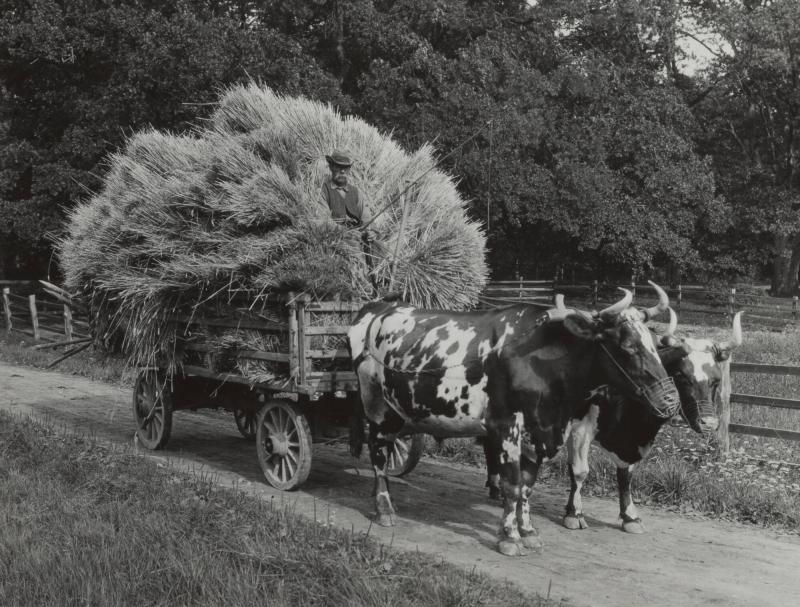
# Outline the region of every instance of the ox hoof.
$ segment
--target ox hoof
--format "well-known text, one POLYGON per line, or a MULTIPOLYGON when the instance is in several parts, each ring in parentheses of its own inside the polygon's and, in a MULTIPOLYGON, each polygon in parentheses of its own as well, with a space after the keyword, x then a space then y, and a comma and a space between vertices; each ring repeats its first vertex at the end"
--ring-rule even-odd
POLYGON ((585 519, 582 515, 574 516, 570 515, 566 515, 563 519, 563 524, 567 529, 574 530, 583 529, 587 529, 589 526, 585 519))
POLYGON ((389 514, 378 514, 375 519, 376 524, 383 527, 389 527, 394 526, 394 520, 393 515, 389 514))
POLYGON ((622 526, 623 531, 634 534, 641 534, 645 533, 645 529, 640 519, 628 521, 623 521, 622 526))
POLYGON ((543 549, 543 543, 541 539, 537 534, 533 533, 533 534, 522 536, 521 542, 524 547, 533 550, 538 553, 541 553, 543 549))
POLYGON ((506 539, 504 540, 500 540, 498 544, 498 551, 502 554, 508 556, 525 556, 527 552, 519 542, 511 539, 506 539))
POLYGON ((501 491, 499 487, 490 486, 489 489, 489 498, 492 500, 500 500, 502 499, 502 495, 501 491))

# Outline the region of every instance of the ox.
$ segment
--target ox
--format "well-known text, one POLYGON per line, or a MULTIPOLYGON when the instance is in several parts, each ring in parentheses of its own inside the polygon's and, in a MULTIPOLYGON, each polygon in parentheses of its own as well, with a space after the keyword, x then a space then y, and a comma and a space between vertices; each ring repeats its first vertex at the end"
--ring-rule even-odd
MULTIPOLYGON (((631 475, 635 465, 648 454, 661 427, 672 416, 670 411, 658 411, 629 400, 611 386, 603 385, 592 389, 578 411, 581 416, 572 420, 572 431, 568 441, 568 462, 571 486, 563 523, 568 529, 584 529, 588 527, 582 512, 581 488, 589 472, 589 445, 594 440, 609 454, 616 465, 622 530, 632 533, 642 533, 644 528, 631 497, 631 475)), ((679 340, 673 336, 678 322, 674 311, 670 309, 670 322, 666 333, 660 340, 659 354, 668 373, 674 380, 680 396, 680 414, 694 431, 703 434, 716 430, 718 423, 716 412, 723 385, 729 380, 728 360, 733 349, 742 344, 741 312, 734 315, 732 338, 728 341, 717 343, 709 339, 684 338, 679 340)), ((492 498, 500 498, 499 472, 500 456, 483 440, 489 477, 487 483, 492 498)))
POLYGON ((369 452, 375 475, 377 524, 392 525, 394 512, 386 472, 389 446, 397 435, 408 432, 427 433, 439 438, 483 435, 500 456, 500 485, 505 499, 499 535, 498 551, 507 555, 525 554, 525 548, 541 548, 538 532, 530 522, 528 501, 542 460, 555 456, 568 434, 572 419, 582 419, 583 397, 594 385, 609 384, 633 402, 661 409, 674 407, 680 399, 658 356, 653 338, 643 322, 668 308, 668 297, 659 287, 660 304, 643 312, 630 306, 632 295, 627 289, 621 301, 594 315, 561 309, 541 313, 529 304, 483 312, 440 312, 418 309, 396 302, 373 302, 362 308, 348 334, 351 355, 356 370, 364 413, 369 422, 369 452))

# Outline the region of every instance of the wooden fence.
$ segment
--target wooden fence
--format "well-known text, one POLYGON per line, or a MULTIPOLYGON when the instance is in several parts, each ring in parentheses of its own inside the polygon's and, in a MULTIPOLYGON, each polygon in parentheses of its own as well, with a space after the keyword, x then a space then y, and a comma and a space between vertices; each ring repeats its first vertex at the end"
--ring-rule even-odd
MULTIPOLYGON (((740 310, 745 312, 743 322, 750 327, 779 330, 800 322, 800 304, 797 296, 780 298, 763 295, 760 289, 746 286, 713 288, 700 285, 679 285, 670 288, 663 286, 670 297, 671 306, 678 312, 682 322, 711 325, 723 325, 728 323, 735 312, 740 310)), ((564 294, 568 305, 590 309, 610 304, 620 297, 619 286, 633 291, 638 305, 652 305, 656 300, 656 293, 648 283, 603 283, 596 281, 589 283, 560 283, 554 280, 519 280, 512 281, 495 281, 488 283, 479 300, 482 307, 500 306, 523 302, 547 308, 552 305, 555 292, 564 294)))
MULTIPOLYGON (((83 348, 89 346, 89 325, 66 293, 44 281, 0 281, 5 326, 8 331, 13 329, 33 337, 37 348, 68 346, 83 348)), ((616 285, 558 285, 551 281, 519 281, 498 281, 489 284, 481 297, 481 303, 488 307, 524 302, 547 308, 553 305, 554 293, 577 288, 589 289, 589 299, 583 302, 595 307, 605 304, 605 294, 613 294, 616 285)), ((721 449, 726 452, 729 447, 729 434, 733 433, 800 441, 800 432, 764 427, 730 423, 730 404, 740 404, 787 409, 800 410, 800 400, 736 393, 726 386, 719 435, 721 449)), ((757 373, 788 376, 800 376, 800 367, 736 362, 730 365, 731 373, 757 373)), ((686 305, 682 294, 693 290, 678 287, 676 299, 671 292, 674 306, 686 305)), ((626 287, 643 291, 641 285, 626 285, 626 287)), ((796 297, 790 314, 796 317, 796 297)), ((736 305, 735 293, 729 304, 736 305)))
POLYGON ((34 348, 54 348, 65 346, 73 348, 63 356, 55 360, 50 366, 54 366, 63 359, 90 346, 89 323, 80 313, 76 314, 75 306, 68 294, 56 286, 44 281, 12 281, 0 280, 0 291, 6 331, 13 330, 31 336, 36 344, 34 348))
POLYGON ((515 281, 495 281, 488 283, 483 292, 479 298, 480 306, 485 308, 494 307, 500 307, 522 302, 540 306, 544 308, 552 307, 554 299, 554 280, 526 280, 520 279, 515 281))
MULTIPOLYGON (((739 424, 730 422, 730 404, 736 404, 751 405, 774 408, 800 410, 800 400, 777 397, 745 394, 731 392, 728 399, 723 397, 723 410, 721 414, 721 423, 719 432, 720 446, 724 453, 729 450, 729 433, 734 433, 796 441, 800 441, 800 432, 774 428, 739 424)), ((730 367, 731 374, 738 373, 754 373, 784 376, 800 376, 800 367, 794 366, 759 364, 755 363, 733 362, 730 367)))

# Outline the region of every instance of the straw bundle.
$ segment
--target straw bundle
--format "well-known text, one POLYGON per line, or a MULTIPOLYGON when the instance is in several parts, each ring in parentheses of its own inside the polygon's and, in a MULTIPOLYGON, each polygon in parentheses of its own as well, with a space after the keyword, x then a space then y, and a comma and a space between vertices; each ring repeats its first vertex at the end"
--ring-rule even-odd
MULTIPOLYGON (((148 130, 133 136, 122 151, 112 156, 103 190, 70 212, 67 235, 59 242, 59 256, 69 290, 84 294, 91 307, 96 338, 104 347, 125 352, 131 365, 173 365, 181 363, 174 320, 175 314, 194 315, 244 297, 252 308, 268 294, 292 291, 306 292, 315 298, 367 300, 386 293, 391 285, 415 305, 439 308, 465 308, 474 303, 485 282, 484 237, 477 225, 468 219, 452 179, 435 168, 433 149, 428 145, 411 154, 358 118, 340 116, 333 108, 306 99, 281 96, 264 87, 253 84, 233 87, 223 94, 211 119, 187 136, 148 130), (335 225, 319 194, 328 172, 325 156, 334 149, 344 150, 355 160, 350 179, 360 190, 377 238, 370 251, 365 251, 359 232, 335 225)), ((249 336, 213 336, 221 346, 246 344, 249 336)))

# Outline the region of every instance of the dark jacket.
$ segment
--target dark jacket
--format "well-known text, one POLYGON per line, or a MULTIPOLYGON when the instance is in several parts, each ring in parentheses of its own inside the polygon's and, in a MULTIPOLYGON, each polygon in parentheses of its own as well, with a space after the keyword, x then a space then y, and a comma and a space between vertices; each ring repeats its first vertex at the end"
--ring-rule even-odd
POLYGON ((342 188, 338 188, 328 177, 323 185, 321 194, 323 201, 327 204, 332 216, 333 220, 351 227, 360 226, 364 219, 364 213, 363 204, 360 198, 360 192, 354 185, 349 183, 342 188))

